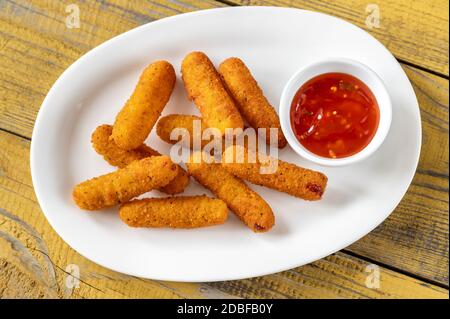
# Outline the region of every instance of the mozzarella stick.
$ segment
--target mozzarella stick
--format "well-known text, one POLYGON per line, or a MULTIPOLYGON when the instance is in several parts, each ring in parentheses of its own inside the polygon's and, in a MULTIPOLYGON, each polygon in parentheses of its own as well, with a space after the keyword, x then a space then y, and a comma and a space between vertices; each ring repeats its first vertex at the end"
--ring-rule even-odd
MULTIPOLYGON (((180 140, 186 142, 182 144, 192 150, 193 150, 194 141, 193 140, 195 135, 194 128, 194 121, 200 121, 200 139, 207 128, 208 128, 204 122, 201 122, 201 118, 193 115, 172 114, 160 118, 157 124, 156 129, 157 134, 161 139, 167 143, 172 144, 177 144, 180 140), (185 129, 189 134, 190 140, 184 139, 180 136, 178 139, 172 140, 170 137, 172 130, 180 128, 185 129)), ((201 139, 200 147, 203 149, 209 143, 215 139, 211 135, 209 139, 201 139)), ((220 140, 221 145, 217 146, 221 154, 225 149, 225 137, 220 140)), ((247 146, 249 143, 248 139, 243 139, 244 146, 247 146)), ((232 143, 236 143, 237 137, 233 137, 232 143)), ((210 154, 213 155, 222 155, 220 154, 210 154)), ((218 143, 220 141, 215 141, 218 143)), ((254 141, 257 143, 257 140, 254 141)))
POLYGON ((165 61, 158 61, 148 65, 141 75, 138 83, 133 93, 117 116, 113 128, 112 137, 118 146, 126 150, 134 149, 140 147, 146 139, 168 101, 173 90, 176 79, 174 70, 171 64, 165 61))
POLYGON ((130 200, 135 197, 154 189, 167 185, 170 181, 174 179, 178 172, 178 166, 172 162, 168 156, 155 156, 132 162, 127 166, 111 173, 97 177, 81 183, 76 186, 73 191, 73 198, 75 202, 80 208, 88 210, 98 210, 104 208, 113 206, 130 200))
MULTIPOLYGON (((192 149, 193 145, 194 133, 194 121, 198 121, 201 125, 200 134, 207 128, 200 117, 193 115, 172 114, 160 118, 157 124, 156 129, 156 133, 161 139, 167 143, 172 144, 176 144, 181 138, 181 136, 179 140, 172 140, 170 137, 172 131, 176 129, 185 129, 189 134, 190 140, 188 145, 184 145, 192 149)), ((201 147, 203 147, 211 141, 201 140, 201 147)))
POLYGON ((233 100, 229 95, 224 86, 217 72, 209 58, 203 52, 192 52, 185 57, 182 63, 181 69, 183 81, 189 98, 194 101, 195 104, 199 109, 202 115, 202 118, 208 127, 214 128, 218 128, 223 136, 226 128, 243 128, 243 120, 233 100))
MULTIPOLYGON (((190 148, 192 151, 194 148, 194 139, 197 138, 201 141, 197 147, 200 147, 202 149, 211 142, 215 140, 213 135, 207 135, 210 137, 205 139, 202 138, 205 131, 208 128, 201 118, 193 115, 172 114, 160 118, 157 124, 156 129, 157 134, 161 139, 167 143, 171 144, 175 144, 180 141, 184 141, 183 145, 190 148), (180 128, 185 130, 189 135, 189 140, 184 138, 180 135, 178 139, 172 140, 170 137, 172 131, 180 128), (197 121, 200 124, 198 132, 194 132, 194 122, 197 121), (199 136, 195 136, 195 134, 199 134, 199 136)), ((224 144, 224 139, 220 138, 220 143, 224 144)), ((222 153, 224 149, 222 146, 220 152, 222 153)))
MULTIPOLYGON (((110 165, 122 168, 134 161, 153 156, 162 156, 159 152, 144 144, 141 144, 138 148, 131 150, 125 150, 118 147, 114 141, 110 137, 112 133, 112 126, 108 125, 100 125, 92 134, 91 140, 93 147, 98 154, 103 156, 104 158, 110 165)), ((189 176, 185 170, 178 166, 178 173, 176 177, 165 186, 158 189, 161 191, 171 195, 183 192, 189 182, 189 176)))
POLYGON ((124 204, 120 207, 119 214, 121 219, 128 225, 132 227, 158 227, 181 228, 195 228, 222 224, 227 220, 228 214, 228 210, 226 205, 222 200, 210 198, 204 195, 203 196, 181 197, 157 198, 134 200, 124 204))
POLYGON ((108 163, 114 166, 121 168, 126 166, 135 160, 139 160, 148 157, 161 155, 160 153, 144 144, 142 144, 136 148, 131 150, 126 150, 119 147, 117 145, 111 137, 112 131, 113 129, 111 125, 105 125, 107 124, 98 126, 91 136, 91 142, 95 150, 98 154, 103 156, 108 163))
POLYGON ((274 141, 270 141, 270 128, 276 128, 278 133, 277 143, 279 148, 284 148, 287 143, 282 131, 278 115, 274 108, 267 100, 258 84, 243 61, 238 58, 229 58, 220 64, 219 69, 219 73, 224 83, 231 95, 234 99, 241 114, 254 129, 266 129, 266 144, 274 143, 274 141))
POLYGON ((255 192, 248 187, 245 183, 222 168, 220 164, 207 164, 201 158, 201 152, 196 152, 191 157, 189 163, 186 164, 189 172, 199 183, 208 189, 227 204, 228 207, 251 229, 255 232, 264 232, 270 230, 274 224, 275 220, 272 210, 268 204, 255 192))
POLYGON ((326 188, 327 181, 327 177, 322 173, 297 166, 293 164, 278 160, 262 154, 258 154, 241 146, 229 146, 222 155, 222 167, 235 176, 256 184, 277 190, 307 200, 320 200, 326 188), (273 173, 261 174, 264 168, 275 164, 276 169, 273 173), (253 163, 247 159, 255 159, 257 160, 253 163))

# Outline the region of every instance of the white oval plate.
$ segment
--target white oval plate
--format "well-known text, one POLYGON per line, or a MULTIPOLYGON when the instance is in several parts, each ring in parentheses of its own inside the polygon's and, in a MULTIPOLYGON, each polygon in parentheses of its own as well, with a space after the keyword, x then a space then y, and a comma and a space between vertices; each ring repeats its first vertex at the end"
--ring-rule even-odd
MULTIPOLYGON (((327 15, 294 9, 263 7, 242 7, 209 10, 174 16, 147 24, 109 40, 82 57, 67 69, 54 85, 43 102, 35 124, 31 148, 31 169, 34 188, 43 212, 54 229, 70 246, 87 258, 105 267, 127 274, 154 279, 180 281, 212 281, 229 280, 263 275, 288 269, 314 261, 346 247, 371 231, 391 213, 404 195, 413 177, 419 158, 421 139, 421 125, 418 104, 411 85, 399 64, 386 48, 366 32, 344 21, 327 15), (302 66, 327 57, 347 57, 364 63, 378 73, 385 82, 393 101, 393 117, 391 130, 385 142, 373 156, 359 164, 341 168, 318 167, 300 158, 288 147, 279 154, 282 159, 326 173, 330 180, 323 201, 308 202, 268 189, 250 185, 270 203, 276 216, 276 225, 270 232, 262 234, 251 233, 233 214, 225 225, 193 230, 137 229, 127 227, 117 216, 117 208, 101 212, 88 212, 80 210, 71 199, 72 188, 79 182, 114 170, 91 148, 90 135, 99 124, 113 123, 115 116, 131 93, 141 71, 151 61, 164 58, 173 64, 178 73, 176 88, 164 113, 195 113, 195 107, 188 101, 179 76, 180 62, 187 53, 196 50, 205 51, 216 65, 227 57, 238 56, 246 62, 271 102, 276 106, 284 85, 291 75, 302 66)), ((160 140, 153 131, 146 142, 166 154, 170 147, 160 140)), ((211 194, 192 180, 185 194, 211 194)), ((165 196, 155 190, 147 196, 165 196)))

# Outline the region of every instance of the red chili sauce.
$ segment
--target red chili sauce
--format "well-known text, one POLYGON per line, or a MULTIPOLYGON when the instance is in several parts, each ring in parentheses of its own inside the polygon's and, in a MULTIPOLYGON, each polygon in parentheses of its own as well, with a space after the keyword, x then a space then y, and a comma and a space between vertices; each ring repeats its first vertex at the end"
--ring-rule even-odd
POLYGON ((376 133, 379 122, 379 108, 375 97, 369 88, 361 81, 352 75, 341 73, 326 73, 313 78, 300 87, 292 101, 290 114, 292 127, 297 138, 302 145, 311 152, 322 157, 333 158, 342 158, 356 154, 368 145, 376 133))

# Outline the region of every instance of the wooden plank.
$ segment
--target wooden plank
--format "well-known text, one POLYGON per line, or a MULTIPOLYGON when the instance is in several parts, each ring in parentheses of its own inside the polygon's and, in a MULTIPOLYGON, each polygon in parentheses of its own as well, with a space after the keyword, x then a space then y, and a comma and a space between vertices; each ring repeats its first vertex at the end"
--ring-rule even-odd
POLYGON ((367 277, 372 273, 366 272, 367 262, 343 253, 338 253, 308 265, 277 274, 244 280, 212 283, 182 283, 145 280, 110 271, 87 260, 74 251, 60 239, 47 222, 36 201, 29 172, 29 141, 11 134, 0 131, 0 298, 11 297, 118 298, 358 298, 448 298, 448 290, 424 282, 380 267, 380 287, 376 289, 366 287, 367 277), (76 265, 80 271, 80 281, 78 289, 65 283, 71 282, 67 275, 68 265, 76 265))
MULTIPOLYGON (((208 1, 178 1, 174 2, 156 1, 149 3, 121 1, 85 2, 80 3, 80 29, 67 29, 65 23, 65 4, 71 2, 45 2, 36 0, 29 2, 18 0, 14 2, 5 2, 0 11, 0 56, 0 67, 2 71, 0 78, 0 86, 2 90, 0 102, 0 128, 25 136, 30 137, 37 112, 48 90, 61 73, 74 61, 85 52, 108 39, 141 24, 164 16, 186 11, 214 7, 220 3, 208 1)), ((414 48, 415 55, 419 52, 414 48)), ((433 60, 426 56, 426 60, 433 60)))
POLYGON ((394 212, 382 225, 353 245, 348 249, 356 253, 443 284, 448 286, 449 204, 448 200, 449 184, 448 176, 449 172, 448 130, 449 110, 449 84, 446 80, 431 76, 425 72, 409 67, 404 68, 414 87, 420 104, 423 129, 423 142, 420 161, 416 175, 410 188, 400 204, 394 212))
MULTIPOLYGON (((1 3, 0 12, 0 66, 2 70, 0 77, 1 94, 0 105, 0 127, 30 138, 35 117, 41 102, 51 85, 65 68, 83 53, 92 47, 117 34, 143 23, 163 16, 196 9, 211 7, 217 5, 209 1, 157 1, 151 4, 143 4, 138 2, 108 1, 101 3, 79 3, 82 16, 82 27, 78 29, 66 29, 64 24, 65 14, 65 5, 58 2, 49 2, 35 1, 29 2, 18 1, 1 3)), ((405 66, 406 72, 413 82, 421 107, 424 129, 424 145, 419 171, 409 192, 398 208, 385 223, 361 241, 350 247, 352 251, 443 284, 448 285, 448 149, 439 145, 448 145, 448 82, 435 76, 405 66)))
POLYGON ((239 5, 256 5, 293 7, 325 13, 344 19, 364 29, 370 33, 386 46, 397 58, 448 76, 449 72, 448 56, 449 38, 449 2, 445 0, 422 0, 418 1, 400 0, 381 0, 372 2, 364 0, 338 0, 334 1, 312 0, 226 0, 227 3, 239 5), (380 23, 379 28, 369 28, 366 24, 366 19, 372 11, 366 12, 366 7, 378 5, 380 16, 380 23))
POLYGON ((117 35, 138 26, 160 18, 184 12, 221 6, 222 4, 207 0, 147 1, 108 0, 104 1, 78 1, 80 16, 80 28, 67 29, 65 21, 68 15, 65 11, 67 5, 75 2, 68 0, 62 1, 19 0, 2 2, 0 6, 0 67, 2 71, 0 77, 0 127, 24 136, 30 137, 38 109, 51 86, 66 68, 83 54, 101 43, 117 35))
MULTIPOLYGON (((0 11, 0 59, 2 95, 0 101, 0 127, 24 136, 30 137, 37 112, 46 94, 59 75, 74 61, 85 52, 108 39, 139 25, 167 15, 199 9, 214 7, 220 3, 208 1, 178 1, 174 2, 156 1, 149 3, 121 1, 83 2, 79 4, 81 20, 80 29, 67 29, 65 23, 66 14, 65 5, 71 2, 45 2, 36 0, 29 2, 20 0, 13 2, 5 2, 0 11)), ((414 45, 414 55, 421 56, 418 50, 414 45)), ((432 61, 431 57, 424 55, 425 61, 432 61)), ((306 8, 320 10, 319 6, 306 8)), ((312 5, 317 2, 313 1, 304 3, 312 5)), ((429 8, 441 8, 437 4, 429 8)), ((435 35, 432 43, 438 42, 435 35)), ((442 13, 447 10, 437 10, 442 13)), ((438 31, 438 27, 432 29, 438 31)))

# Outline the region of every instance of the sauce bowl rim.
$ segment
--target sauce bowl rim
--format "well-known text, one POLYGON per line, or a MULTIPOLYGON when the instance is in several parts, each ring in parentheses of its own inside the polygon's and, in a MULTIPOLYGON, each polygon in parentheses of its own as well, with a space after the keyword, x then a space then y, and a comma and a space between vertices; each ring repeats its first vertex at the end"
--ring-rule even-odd
POLYGON ((280 122, 283 133, 292 149, 300 156, 317 164, 324 166, 342 166, 352 164, 364 160, 374 153, 383 143, 389 131, 392 119, 392 102, 386 87, 383 81, 378 74, 366 65, 358 61, 347 58, 327 58, 329 59, 314 62, 305 66, 300 69, 289 79, 284 87, 280 100, 280 122), (345 73, 354 76, 367 85, 375 97, 379 108, 379 121, 376 133, 370 142, 360 151, 350 156, 341 158, 329 158, 320 156, 306 149, 297 138, 294 132, 291 124, 290 113, 292 101, 299 88, 305 83, 314 77, 326 73, 345 73))

